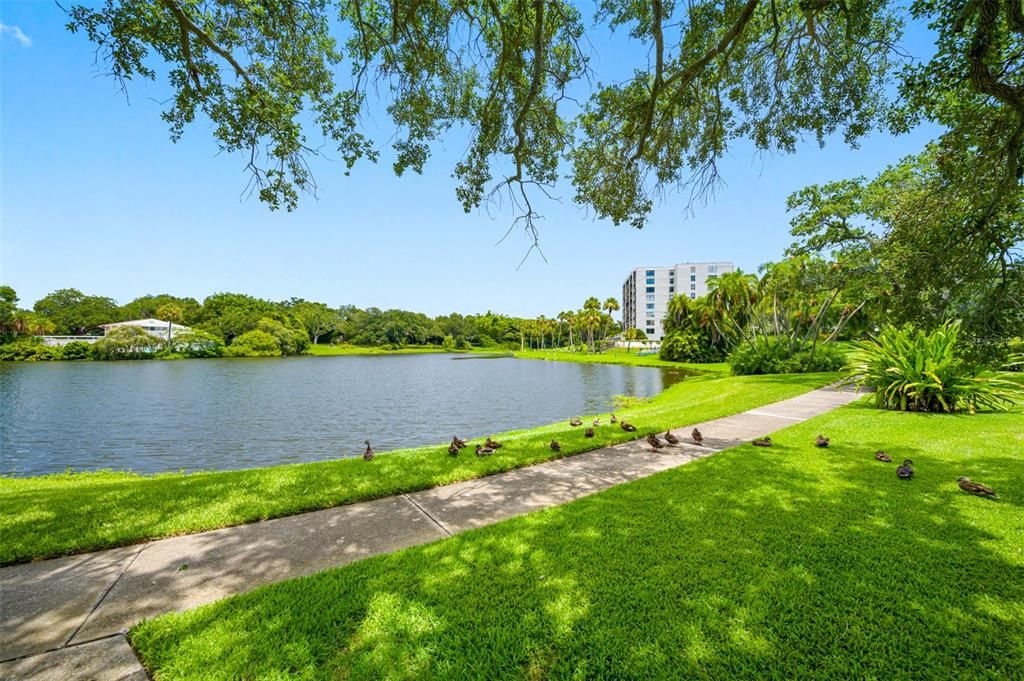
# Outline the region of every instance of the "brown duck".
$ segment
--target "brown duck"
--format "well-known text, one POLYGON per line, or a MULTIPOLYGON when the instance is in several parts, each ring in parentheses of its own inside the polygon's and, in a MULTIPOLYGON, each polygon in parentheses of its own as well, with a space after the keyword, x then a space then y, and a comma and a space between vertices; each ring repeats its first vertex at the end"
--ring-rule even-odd
POLYGON ((552 440, 549 446, 550 446, 551 450, 555 451, 556 452, 561 452, 561 447, 559 443, 555 440, 552 440))
POLYGON ((467 445, 466 441, 457 437, 453 435, 452 444, 459 449, 465 448, 467 445))
POLYGON ((638 429, 635 426, 623 420, 620 424, 621 429, 627 432, 634 432, 638 429))
POLYGON ((375 455, 375 453, 371 446, 369 441, 365 440, 364 442, 366 446, 363 454, 363 458, 365 461, 369 461, 373 459, 375 455))
POLYGON ((493 454, 495 450, 490 447, 482 446, 478 444, 475 448, 475 454, 480 457, 489 455, 493 454))
POLYGON ((819 434, 815 441, 815 445, 820 448, 827 448, 830 443, 830 439, 820 434, 819 434))
POLYGON ((448 446, 448 450, 449 455, 453 456, 457 456, 460 452, 460 448, 453 442, 448 446))
POLYGON ((592 423, 594 427, 596 427, 600 425, 600 420, 599 418, 595 418, 592 423))
POLYGON ((884 450, 880 450, 875 453, 874 458, 879 461, 888 463, 893 461, 891 456, 887 454, 884 450))
POLYGON ((695 444, 702 445, 704 438, 701 432, 698 428, 694 428, 691 433, 691 437, 695 444))
POLYGON ((999 498, 993 489, 983 484, 975 482, 962 475, 958 480, 958 485, 961 490, 974 495, 989 498, 999 498))
POLYGON ((896 473, 899 478, 908 480, 912 478, 914 474, 912 466, 912 460, 907 459, 897 468, 896 473))
POLYGON ((488 448, 492 450, 500 449, 503 445, 499 442, 488 437, 484 444, 484 448, 488 448))
POLYGON ((680 441, 678 437, 674 435, 671 431, 667 431, 662 437, 671 445, 677 445, 680 441))
POLYGON ((584 436, 587 438, 592 438, 595 436, 595 432, 594 428, 590 427, 588 427, 585 431, 584 436))
POLYGON ((763 447, 772 447, 774 443, 770 437, 771 436, 764 436, 764 437, 753 440, 752 443, 754 446, 763 447))
POLYGON ((646 439, 647 443, 655 450, 663 449, 664 445, 654 433, 647 435, 646 439))
POLYGON ((582 425, 583 423, 582 419, 581 419, 577 417, 572 417, 574 418, 570 419, 569 423, 571 427, 578 427, 582 425))
POLYGON ((615 423, 617 422, 617 418, 615 414, 613 413, 610 414, 610 420, 609 418, 610 423, 615 423))

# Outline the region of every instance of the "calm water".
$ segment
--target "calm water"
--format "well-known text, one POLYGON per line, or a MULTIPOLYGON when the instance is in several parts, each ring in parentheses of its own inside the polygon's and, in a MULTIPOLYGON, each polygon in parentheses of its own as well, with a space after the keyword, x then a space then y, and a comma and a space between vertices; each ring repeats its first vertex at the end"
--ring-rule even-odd
POLYGON ((0 364, 0 473, 24 476, 65 470, 126 469, 140 472, 241 468, 360 455, 363 440, 369 438, 378 451, 445 442, 454 434, 477 437, 606 410, 614 394, 649 396, 683 378, 680 373, 654 368, 580 364, 499 358, 454 359, 449 355, 399 355, 393 356, 269 359, 0 364))

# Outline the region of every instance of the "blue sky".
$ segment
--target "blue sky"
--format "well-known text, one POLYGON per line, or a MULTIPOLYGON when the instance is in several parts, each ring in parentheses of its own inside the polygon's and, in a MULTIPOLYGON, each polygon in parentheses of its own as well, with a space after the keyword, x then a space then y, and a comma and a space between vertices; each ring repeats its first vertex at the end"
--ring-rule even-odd
MULTIPOLYGON (((542 245, 548 262, 534 256, 516 271, 529 243, 518 231, 497 247, 513 216, 509 208, 465 214, 455 199, 451 168, 466 142, 456 138, 435 153, 422 176, 394 177, 386 143, 379 165, 363 164, 347 178, 338 163, 315 162, 320 199, 306 197, 294 213, 271 212, 256 199, 241 197, 246 181, 240 157, 218 154, 205 122, 196 124, 174 145, 159 115, 166 90, 162 83, 129 82, 128 100, 111 79, 98 75, 91 43, 66 31, 64 13, 51 1, 5 1, 0 9, 0 76, 2 95, 0 118, 0 281, 16 287, 25 307, 54 289, 72 287, 125 302, 141 294, 164 292, 201 298, 216 291, 238 291, 272 299, 298 297, 330 303, 410 309, 433 314, 493 310, 526 317, 579 307, 589 295, 618 297, 626 274, 634 266, 705 260, 732 260, 747 271, 780 256, 790 241, 784 199, 807 184, 875 172, 905 155, 919 151, 936 131, 922 128, 902 137, 874 134, 853 151, 837 140, 821 151, 811 139, 794 155, 764 156, 737 145, 719 167, 725 182, 711 203, 686 215, 686 196, 667 196, 643 231, 596 220, 569 201, 573 192, 567 181, 558 189, 564 201, 540 203, 542 245)), ((614 45, 594 35, 599 71, 616 63, 614 45)), ((917 32, 905 46, 917 57, 929 49, 926 35, 917 32)), ((370 120, 369 129, 385 131, 383 120, 370 120)))

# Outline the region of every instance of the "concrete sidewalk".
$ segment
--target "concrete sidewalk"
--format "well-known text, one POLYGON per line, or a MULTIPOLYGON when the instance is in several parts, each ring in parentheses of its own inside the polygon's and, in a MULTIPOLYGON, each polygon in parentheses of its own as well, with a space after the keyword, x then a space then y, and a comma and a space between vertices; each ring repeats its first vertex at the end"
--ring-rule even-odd
POLYGON ((142 619, 173 611, 181 611, 266 584, 340 566, 366 557, 436 540, 459 532, 565 502, 696 460, 834 409, 858 398, 857 393, 826 388, 725 418, 682 427, 675 433, 686 442, 694 425, 706 435, 703 446, 683 444, 657 452, 639 440, 475 480, 352 505, 136 545, 0 569, 0 661, 0 679, 146 679, 146 675, 123 638, 127 629, 142 619))

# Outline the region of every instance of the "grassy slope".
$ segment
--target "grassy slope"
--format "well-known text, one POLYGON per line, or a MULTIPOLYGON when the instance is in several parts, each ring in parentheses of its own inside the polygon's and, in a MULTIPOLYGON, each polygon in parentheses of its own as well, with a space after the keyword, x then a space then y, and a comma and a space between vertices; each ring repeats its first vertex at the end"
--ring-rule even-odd
POLYGON ((563 454, 576 453, 658 430, 735 413, 792 396, 827 383, 834 375, 809 375, 746 377, 695 377, 683 381, 646 402, 620 413, 641 429, 635 436, 611 426, 602 427, 594 439, 584 439, 582 429, 572 429, 564 422, 535 429, 498 435, 507 444, 495 456, 479 459, 466 452, 454 459, 446 455, 447 444, 388 453, 367 464, 359 458, 235 471, 146 476, 117 472, 62 474, 32 478, 0 478, 0 564, 128 544, 147 539, 205 530, 359 501, 474 478, 546 460, 556 456, 547 445, 554 436, 563 443, 563 454))
POLYGON ((562 506, 422 546, 261 589, 185 613, 164 616, 135 627, 130 638, 156 679, 281 678, 323 679, 490 678, 695 678, 706 679, 871 678, 882 679, 1019 678, 1024 651, 1024 468, 1019 459, 1024 442, 1021 414, 958 417, 884 413, 854 405, 780 432, 770 451, 746 446, 562 506), (884 446, 897 458, 912 457, 918 471, 912 482, 897 480, 893 464, 876 463, 871 453, 884 446), (964 474, 992 485, 1003 495, 998 502, 969 496, 957 490, 956 478, 964 474), (832 437, 833 447, 820 451, 810 442, 822 430, 832 437))
POLYGON ((316 356, 376 355, 387 354, 415 354, 448 352, 439 347, 433 346, 411 346, 398 349, 387 349, 375 346, 329 345, 318 344, 309 346, 308 354, 316 356))
POLYGON ((659 358, 657 354, 640 356, 637 351, 628 352, 624 349, 611 349, 603 352, 594 354, 564 350, 536 350, 514 351, 514 356, 518 358, 531 359, 538 359, 584 363, 615 364, 669 368, 676 368, 711 373, 729 373, 729 367, 726 363, 698 364, 665 361, 659 358))

